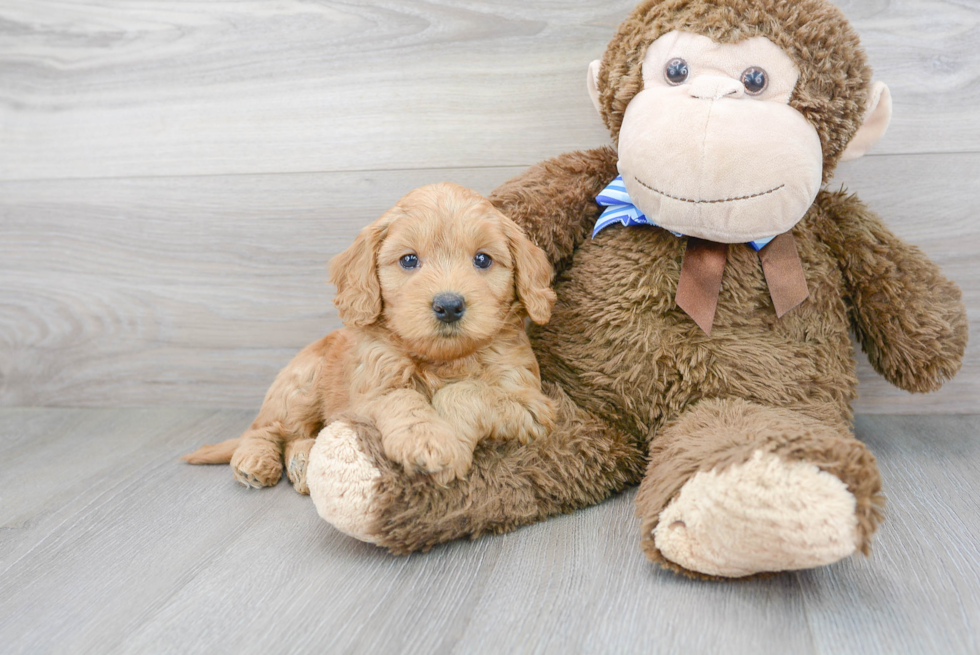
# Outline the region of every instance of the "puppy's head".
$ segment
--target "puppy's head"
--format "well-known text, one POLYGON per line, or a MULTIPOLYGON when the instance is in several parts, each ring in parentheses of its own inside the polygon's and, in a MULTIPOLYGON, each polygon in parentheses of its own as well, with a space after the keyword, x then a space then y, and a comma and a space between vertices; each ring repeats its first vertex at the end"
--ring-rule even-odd
POLYGON ((351 247, 333 259, 330 266, 331 280, 339 290, 334 301, 346 325, 361 328, 381 321, 414 352, 433 359, 446 360, 462 357, 489 342, 505 323, 526 313, 536 323, 548 322, 556 294, 549 288, 552 270, 543 251, 532 244, 514 222, 496 210, 488 200, 474 192, 454 184, 443 183, 423 187, 409 193, 379 219, 364 229, 351 247))

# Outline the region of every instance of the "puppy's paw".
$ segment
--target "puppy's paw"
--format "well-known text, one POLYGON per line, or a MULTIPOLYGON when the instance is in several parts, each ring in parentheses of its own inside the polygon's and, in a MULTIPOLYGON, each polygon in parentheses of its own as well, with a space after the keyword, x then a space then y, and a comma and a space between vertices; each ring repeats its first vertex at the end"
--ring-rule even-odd
POLYGON ((284 451, 284 458, 286 462, 286 470, 288 478, 297 493, 306 495, 310 493, 306 478, 306 474, 310 451, 315 442, 314 438, 289 442, 284 451))
POLYGON ((512 421, 503 421, 494 436, 504 439, 516 439, 523 444, 528 444, 537 439, 544 438, 553 430, 555 423, 555 408, 553 402, 542 394, 539 398, 535 398, 521 404, 515 403, 512 421))
POLYGON ((382 442, 387 456, 404 467, 407 472, 419 471, 431 474, 437 483, 445 485, 455 479, 465 477, 472 463, 473 450, 459 438, 447 423, 431 421, 417 424, 389 435, 382 435, 382 442))
POLYGON ((258 488, 276 485, 280 480, 282 472, 281 452, 274 444, 263 443, 265 444, 247 444, 237 449, 233 455, 230 463, 235 479, 244 486, 251 488, 258 488))
POLYGON ((535 439, 547 437, 555 427, 556 419, 556 409, 553 401, 542 394, 540 397, 533 400, 526 405, 526 413, 531 417, 531 423, 525 432, 525 438, 520 440, 523 443, 529 443, 535 439))

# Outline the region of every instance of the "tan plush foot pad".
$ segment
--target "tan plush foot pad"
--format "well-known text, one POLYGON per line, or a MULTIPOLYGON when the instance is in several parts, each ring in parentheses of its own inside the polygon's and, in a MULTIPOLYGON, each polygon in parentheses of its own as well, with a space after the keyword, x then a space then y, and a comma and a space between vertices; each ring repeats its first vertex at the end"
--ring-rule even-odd
POLYGON ((857 533, 856 500, 842 481, 812 464, 784 460, 776 455, 756 452, 751 460, 719 471, 700 472, 685 483, 679 494, 661 513, 653 533, 656 546, 664 557, 692 571, 724 577, 741 577, 757 573, 804 569, 833 563, 852 554, 856 548, 857 533))
POLYGON ((368 532, 376 517, 377 482, 380 474, 366 454, 359 448, 357 435, 349 425, 338 421, 329 425, 321 431, 311 451, 306 473, 306 481, 309 487, 309 492, 320 516, 337 529, 361 541, 376 543, 377 538, 368 532))

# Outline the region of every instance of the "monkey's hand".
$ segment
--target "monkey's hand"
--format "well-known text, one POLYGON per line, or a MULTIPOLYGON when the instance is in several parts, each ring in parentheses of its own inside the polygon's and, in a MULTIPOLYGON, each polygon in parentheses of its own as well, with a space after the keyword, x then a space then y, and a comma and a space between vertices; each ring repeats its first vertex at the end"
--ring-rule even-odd
POLYGON ((869 210, 855 197, 842 193, 822 193, 816 201, 827 214, 820 222, 823 239, 835 253, 844 276, 855 333, 873 368, 894 385, 911 392, 935 391, 960 369, 968 336, 967 318, 959 287, 942 275, 938 267, 920 250, 892 234, 879 217, 869 210))

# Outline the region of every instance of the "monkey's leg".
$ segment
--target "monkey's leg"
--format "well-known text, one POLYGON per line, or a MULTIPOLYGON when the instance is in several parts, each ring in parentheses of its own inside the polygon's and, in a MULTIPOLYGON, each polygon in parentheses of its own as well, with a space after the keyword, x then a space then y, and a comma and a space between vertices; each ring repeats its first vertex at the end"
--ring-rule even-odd
POLYGON ((873 455, 843 425, 831 425, 790 410, 752 404, 742 399, 702 400, 663 429, 653 441, 648 470, 636 499, 637 512, 642 521, 642 545, 650 559, 678 572, 697 577, 742 577, 758 573, 803 569, 829 564, 859 551, 868 553, 870 538, 881 518, 880 476, 873 455))
POLYGON ((355 418, 334 422, 321 432, 311 452, 306 479, 320 516, 343 532, 401 554, 426 549, 451 539, 506 532, 546 517, 594 504, 640 481, 645 461, 645 447, 582 411, 557 387, 546 387, 546 393, 556 401, 558 419, 552 434, 525 446, 516 441, 482 443, 475 449, 473 465, 465 478, 440 487, 427 475, 411 475, 385 458, 377 429, 355 418))

